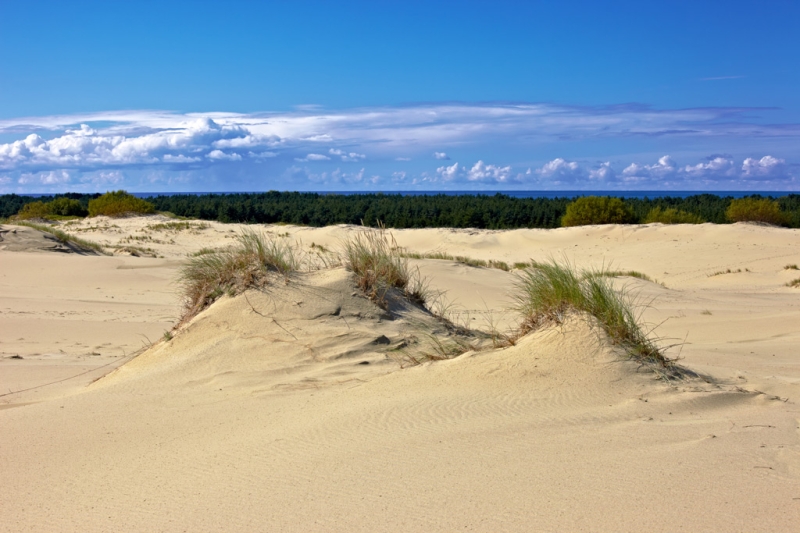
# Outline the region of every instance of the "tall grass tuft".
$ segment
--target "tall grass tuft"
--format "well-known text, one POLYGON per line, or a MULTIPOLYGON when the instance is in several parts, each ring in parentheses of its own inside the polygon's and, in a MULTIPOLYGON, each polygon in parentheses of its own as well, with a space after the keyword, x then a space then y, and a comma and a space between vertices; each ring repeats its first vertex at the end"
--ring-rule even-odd
POLYGON ((212 251, 190 258, 180 272, 179 279, 182 286, 185 300, 185 308, 184 321, 192 317, 210 305, 223 294, 236 295, 252 287, 259 287, 267 284, 271 273, 286 275, 299 269, 300 263, 298 252, 292 244, 284 240, 278 240, 270 235, 245 229, 238 237, 236 245, 229 249, 212 251))
POLYGON ((399 289, 409 299, 420 305, 424 304, 429 295, 427 285, 420 275, 418 270, 411 270, 407 259, 402 256, 393 238, 382 227, 376 230, 364 230, 357 233, 344 243, 344 267, 355 274, 358 287, 371 299, 382 306, 386 305, 385 295, 391 289, 399 289))
POLYGON ((540 263, 534 268, 524 269, 517 282, 516 309, 522 316, 521 333, 526 333, 552 323, 562 323, 567 315, 573 312, 586 313, 594 317, 613 343, 622 347, 633 360, 653 366, 665 376, 672 367, 671 361, 664 356, 656 344, 644 330, 636 310, 636 302, 629 292, 614 287, 608 277, 599 272, 591 271, 577 271, 570 263, 553 260, 547 263, 540 263))

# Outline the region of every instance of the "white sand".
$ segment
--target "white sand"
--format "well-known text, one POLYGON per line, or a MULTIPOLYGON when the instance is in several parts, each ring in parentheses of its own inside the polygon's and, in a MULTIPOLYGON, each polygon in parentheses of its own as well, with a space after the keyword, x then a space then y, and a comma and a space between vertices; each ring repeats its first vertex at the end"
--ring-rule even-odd
MULTIPOLYGON (((532 334, 512 347, 401 369, 390 350, 435 324, 409 308, 393 321, 350 288, 348 275, 340 269, 306 274, 244 297, 224 298, 174 336, 130 361, 145 337, 156 342, 181 313, 175 279, 179 262, 194 250, 227 245, 240 228, 222 224, 182 231, 145 230, 162 219, 88 220, 66 229, 101 244, 144 245, 163 258, 78 256, 70 253, 0 251, 0 395, 0 531, 795 531, 800 514, 800 290, 783 285, 800 274, 783 266, 800 263, 800 231, 752 226, 616 226, 498 232, 450 230, 404 230, 392 232, 400 245, 417 252, 434 251, 509 262, 564 256, 579 266, 607 266, 646 273, 667 287, 629 277, 620 279, 652 302, 643 314, 666 344, 682 341, 681 364, 710 378, 669 386, 621 358, 580 320, 532 334), (92 385, 88 383, 123 363, 128 363, 92 385)), ((452 317, 477 328, 511 327, 517 318, 507 311, 514 274, 425 259, 414 263, 454 304, 452 317)), ((280 226, 268 230, 335 250, 353 227, 304 228, 280 226)))

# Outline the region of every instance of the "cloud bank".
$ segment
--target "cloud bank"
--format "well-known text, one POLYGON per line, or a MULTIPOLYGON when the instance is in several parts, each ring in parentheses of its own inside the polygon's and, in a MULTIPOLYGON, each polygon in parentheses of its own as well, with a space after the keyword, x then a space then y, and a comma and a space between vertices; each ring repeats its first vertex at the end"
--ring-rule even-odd
POLYGON ((626 146, 646 142, 650 148, 677 142, 701 142, 721 152, 758 140, 763 144, 798 145, 800 124, 762 124, 751 117, 759 110, 732 108, 656 110, 640 105, 600 107, 573 107, 544 104, 444 104, 355 109, 326 113, 315 108, 283 113, 220 113, 184 114, 159 111, 126 111, 0 120, 0 160, 0 191, 85 190, 107 186, 123 186, 136 190, 224 190, 303 189, 361 183, 365 186, 402 188, 503 187, 555 189, 652 188, 797 189, 798 166, 793 154, 755 153, 738 150, 741 155, 664 156, 654 162, 631 155, 628 160, 546 157, 534 164, 541 154, 556 156, 563 147, 613 145, 617 152, 626 152, 626 146))

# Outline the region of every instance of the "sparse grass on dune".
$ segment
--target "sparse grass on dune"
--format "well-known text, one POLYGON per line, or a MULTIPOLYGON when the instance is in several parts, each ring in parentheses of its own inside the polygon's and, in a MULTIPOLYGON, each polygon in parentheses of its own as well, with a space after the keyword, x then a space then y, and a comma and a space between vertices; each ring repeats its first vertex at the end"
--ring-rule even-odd
POLYGON ((69 234, 51 226, 43 224, 39 224, 26 221, 15 221, 14 224, 25 226, 53 235, 58 240, 63 243, 70 243, 77 247, 103 255, 109 255, 101 245, 69 234))
POLYGON ((788 264, 783 268, 786 270, 800 270, 800 269, 797 264, 788 264))
POLYGON ((636 310, 636 300, 628 291, 614 287, 608 277, 597 271, 578 271, 569 263, 552 260, 524 270, 517 283, 516 310, 522 315, 521 334, 555 323, 562 323, 569 314, 577 312, 585 313, 595 318, 599 326, 605 331, 612 342, 622 348, 634 360, 651 367, 663 376, 669 376, 674 370, 673 363, 665 357, 660 349, 645 331, 636 310))
POLYGON ((431 296, 426 281, 422 278, 417 270, 413 270, 409 267, 407 258, 401 256, 394 241, 382 227, 376 230, 367 229, 360 231, 345 242, 343 251, 345 268, 355 274, 358 287, 371 299, 382 306, 386 306, 385 295, 391 289, 400 290, 410 300, 421 305, 431 296))
POLYGON ((452 261, 474 267, 493 268, 499 269, 505 271, 510 271, 511 267, 506 262, 493 260, 484 260, 462 256, 454 256, 445 252, 440 251, 423 253, 400 250, 397 252, 400 257, 420 260, 425 259, 443 260, 452 261))
POLYGON ((284 240, 279 240, 267 234, 246 230, 239 235, 237 244, 231 248, 223 250, 209 250, 202 254, 193 256, 181 270, 179 279, 182 285, 185 299, 185 308, 184 321, 200 312, 224 294, 236 295, 252 287, 258 287, 267 285, 270 273, 286 275, 300 268, 300 261, 297 249, 290 243, 284 240))
POLYGON ((786 283, 786 286, 796 288, 800 287, 800 278, 798 278, 786 283))

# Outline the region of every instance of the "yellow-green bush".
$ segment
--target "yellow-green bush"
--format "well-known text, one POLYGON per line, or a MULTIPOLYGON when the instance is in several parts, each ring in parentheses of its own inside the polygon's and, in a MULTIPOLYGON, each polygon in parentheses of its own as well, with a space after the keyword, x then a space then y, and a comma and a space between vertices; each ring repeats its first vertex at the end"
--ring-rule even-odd
POLYGON ((726 216, 730 222, 758 222, 776 225, 782 225, 786 223, 786 216, 781 210, 779 205, 776 201, 764 198, 759 199, 755 198, 742 198, 732 200, 726 211, 726 216))
POLYGON ((90 217, 103 215, 105 216, 116 217, 143 214, 150 214, 154 212, 155 208, 153 204, 130 194, 123 190, 118 191, 109 192, 93 200, 89 201, 88 211, 90 217))
POLYGON ((59 197, 50 202, 35 201, 24 205, 17 214, 17 218, 22 220, 33 219, 45 219, 69 216, 86 216, 87 211, 78 200, 63 197, 59 197))
POLYGON ((633 210, 619 198, 588 196, 578 199, 567 205, 565 214, 562 219, 561 223, 563 227, 602 224, 623 224, 635 222, 633 210))
POLYGON ((644 220, 644 223, 683 224, 699 224, 705 222, 702 217, 695 214, 673 208, 662 209, 661 207, 655 207, 649 211, 644 220))
POLYGON ((36 201, 25 204, 16 215, 18 219, 28 220, 29 219, 46 219, 51 214, 47 204, 41 201, 36 201))

